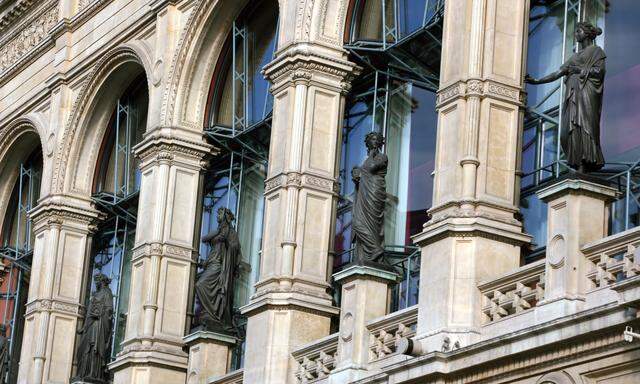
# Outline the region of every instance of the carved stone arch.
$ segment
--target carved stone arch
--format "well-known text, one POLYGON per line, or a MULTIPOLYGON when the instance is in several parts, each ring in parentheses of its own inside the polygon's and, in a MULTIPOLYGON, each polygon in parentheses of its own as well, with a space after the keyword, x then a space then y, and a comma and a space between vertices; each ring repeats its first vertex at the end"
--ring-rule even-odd
POLYGON ((163 94, 161 113, 162 124, 168 126, 176 126, 186 128, 196 132, 201 132, 204 126, 206 105, 210 84, 216 65, 223 51, 224 45, 231 29, 232 23, 249 1, 200 0, 195 6, 189 17, 179 42, 177 53, 174 57, 169 71, 170 77, 163 94))
POLYGON ((108 121, 119 97, 133 80, 142 74, 146 77, 148 90, 152 87, 150 76, 152 69, 151 49, 146 43, 139 41, 132 41, 115 48, 102 57, 95 65, 82 84, 81 89, 71 109, 71 114, 59 140, 55 158, 52 185, 52 190, 56 193, 69 192, 86 196, 90 194, 92 178, 101 142, 108 125, 108 121))
MULTIPOLYGON (((46 127, 43 116, 38 113, 32 113, 14 120, 9 124, 0 130, 0 233, 2 233, 2 227, 5 215, 10 199, 11 194, 15 185, 19 172, 19 164, 26 160, 37 147, 45 148, 46 127)), ((46 154, 42 160, 46 163, 46 154)))
POLYGON ((576 384, 577 382, 570 374, 564 371, 558 371, 556 372, 548 373, 539 378, 536 382, 536 384, 576 384))

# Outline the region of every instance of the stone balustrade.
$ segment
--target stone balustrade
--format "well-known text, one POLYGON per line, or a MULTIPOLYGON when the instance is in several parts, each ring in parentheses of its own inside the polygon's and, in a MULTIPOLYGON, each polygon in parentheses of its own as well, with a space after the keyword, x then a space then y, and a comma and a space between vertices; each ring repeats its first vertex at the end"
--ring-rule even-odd
POLYGON ((483 297, 483 301, 481 309, 487 323, 533 308, 544 298, 545 286, 545 261, 542 260, 523 266, 512 272, 493 280, 482 282, 477 286, 483 297))
POLYGON ((410 338, 415 336, 417 323, 418 311, 418 306, 417 305, 392 313, 381 318, 375 319, 367 323, 367 328, 370 334, 370 356, 369 361, 372 362, 396 353, 396 342, 403 338, 410 338))
POLYGON ((298 383, 311 383, 319 381, 327 377, 335 367, 337 359, 338 339, 338 333, 335 333, 309 344, 303 346, 293 351, 292 355, 299 365, 295 375, 298 383))
POLYGON ((208 384, 243 384, 243 376, 244 370, 240 369, 235 371, 234 371, 219 377, 211 378, 208 380, 208 384))
POLYGON ((640 231, 636 230, 631 230, 615 235, 607 237, 599 241, 585 245, 581 250, 587 261, 586 276, 589 282, 590 290, 606 287, 634 276, 640 274, 640 231))

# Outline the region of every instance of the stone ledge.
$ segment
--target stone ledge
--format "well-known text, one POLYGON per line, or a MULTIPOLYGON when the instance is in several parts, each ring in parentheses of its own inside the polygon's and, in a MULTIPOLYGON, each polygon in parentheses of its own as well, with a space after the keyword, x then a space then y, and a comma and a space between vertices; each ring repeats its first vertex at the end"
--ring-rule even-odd
POLYGON ((295 310, 312 313, 323 316, 331 316, 339 314, 340 309, 331 305, 331 301, 302 293, 289 291, 287 292, 270 292, 255 298, 248 304, 240 308, 241 314, 251 316, 263 311, 272 309, 279 310, 295 310))
POLYGON ((188 335, 183 338, 184 344, 190 345, 195 344, 201 342, 209 342, 226 344, 230 345, 234 345, 238 342, 237 338, 230 335, 214 332, 209 331, 199 330, 188 335))
POLYGON ((618 190, 609 186, 597 183, 592 181, 575 178, 568 178, 552 184, 538 191, 536 194, 540 199, 547 202, 555 198, 561 194, 579 194, 590 195, 606 201, 612 201, 616 199, 619 194, 618 190))
POLYGON ((397 281, 398 277, 396 273, 365 265, 352 265, 343 270, 338 272, 333 275, 333 279, 337 282, 356 279, 360 278, 366 280, 380 280, 387 283, 393 283, 397 281))

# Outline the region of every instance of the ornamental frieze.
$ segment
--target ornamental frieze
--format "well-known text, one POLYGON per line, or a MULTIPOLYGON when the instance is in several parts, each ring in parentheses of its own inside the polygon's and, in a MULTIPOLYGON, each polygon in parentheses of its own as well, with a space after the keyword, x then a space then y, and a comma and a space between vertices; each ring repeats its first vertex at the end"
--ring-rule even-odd
POLYGON ((55 7, 48 10, 28 24, 12 37, 7 40, 0 43, 0 76, 2 76, 6 71, 29 53, 47 37, 50 31, 58 21, 58 8, 55 7))
POLYGON ((446 104, 460 98, 474 97, 485 98, 492 98, 520 105, 524 104, 524 93, 518 88, 494 82, 490 80, 470 79, 471 80, 457 82, 439 91, 437 98, 437 107, 440 108, 446 104))

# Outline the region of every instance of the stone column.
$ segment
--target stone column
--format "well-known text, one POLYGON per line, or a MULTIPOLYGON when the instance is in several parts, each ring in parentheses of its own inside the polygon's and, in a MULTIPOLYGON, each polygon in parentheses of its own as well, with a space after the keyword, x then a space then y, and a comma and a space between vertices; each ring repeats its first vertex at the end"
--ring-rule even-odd
POLYGON ((109 367, 114 373, 114 383, 120 384, 171 383, 185 383, 189 356, 183 351, 185 331, 188 327, 187 318, 190 282, 192 278, 192 264, 196 258, 196 252, 194 248, 195 218, 197 214, 199 177, 202 157, 211 151, 211 146, 186 135, 187 131, 176 128, 161 128, 154 129, 135 149, 141 160, 142 177, 140 191, 135 244, 133 252, 129 304, 123 350, 109 367))
POLYGON ((59 196, 51 196, 40 202, 37 208, 31 212, 35 237, 32 266, 31 270, 18 377, 17 382, 21 384, 34 384, 54 382, 67 382, 72 374, 72 365, 75 351, 74 346, 78 321, 83 315, 86 286, 83 283, 90 255, 91 234, 95 228, 92 223, 98 218, 99 213, 92 208, 88 200, 59 196))
POLYGON ((581 246, 587 243, 599 240, 607 236, 608 204, 617 198, 618 191, 598 180, 579 178, 572 174, 567 178, 559 181, 537 192, 538 197, 547 203, 547 237, 545 279, 545 299, 538 304, 537 315, 544 319, 548 319, 577 312, 583 305, 587 288, 587 263, 581 251, 581 246))
POLYGON ((354 265, 333 275, 335 281, 342 285, 340 329, 338 344, 338 361, 335 368, 332 372, 329 382, 338 384, 350 382, 361 378, 366 372, 369 359, 370 334, 367 330, 366 323, 370 320, 384 316, 388 313, 389 301, 389 285, 396 282, 398 277, 395 273, 364 266, 354 265))
POLYGON ((519 176, 523 111, 523 72, 529 3, 525 0, 448 0, 445 5, 440 86, 437 101, 437 109, 439 114, 433 198, 433 206, 429 212, 431 218, 414 240, 422 249, 419 307, 416 348, 425 352, 440 350, 446 337, 465 346, 477 339, 482 319, 480 293, 477 288, 478 281, 494 278, 519 266, 521 246, 530 242, 530 237, 522 232, 522 224, 513 216, 518 210, 520 181, 519 176))
POLYGON ((233 346, 237 343, 237 339, 228 335, 206 331, 197 331, 185 337, 184 341, 189 348, 189 364, 186 384, 207 384, 210 378, 221 376, 227 373, 231 362, 233 346))
POLYGON ((354 70, 354 65, 346 60, 344 52, 328 51, 334 56, 314 54, 309 46, 298 48, 294 45, 279 53, 277 58, 264 69, 273 84, 274 103, 269 166, 265 189, 265 210, 260 278, 251 302, 241 310, 248 318, 244 378, 244 383, 294 383, 295 361, 289 354, 292 349, 329 334, 330 317, 338 313, 338 309, 332 306, 332 297, 327 293, 330 272, 332 265, 330 254, 332 249, 338 185, 338 163, 344 104, 343 94, 348 90, 348 78, 354 70))

